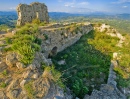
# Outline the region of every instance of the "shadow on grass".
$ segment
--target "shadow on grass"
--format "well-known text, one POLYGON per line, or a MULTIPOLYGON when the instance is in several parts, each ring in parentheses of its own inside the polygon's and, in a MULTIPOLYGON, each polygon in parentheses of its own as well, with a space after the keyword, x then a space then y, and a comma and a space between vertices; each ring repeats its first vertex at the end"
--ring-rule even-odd
POLYGON ((73 91, 74 95, 80 98, 83 98, 85 94, 90 93, 94 89, 99 89, 100 85, 107 82, 108 75, 111 59, 112 58, 104 53, 103 53, 96 49, 95 48, 93 45, 88 43, 89 38, 90 39, 94 39, 95 37, 95 31, 91 31, 91 32, 82 36, 80 40, 76 43, 70 47, 66 48, 64 51, 60 52, 54 57, 52 59, 56 69, 62 72, 63 76, 62 75, 62 80, 66 86, 70 88, 73 91), (59 63, 57 62, 61 60, 65 60, 65 64, 61 65, 57 64, 59 63))

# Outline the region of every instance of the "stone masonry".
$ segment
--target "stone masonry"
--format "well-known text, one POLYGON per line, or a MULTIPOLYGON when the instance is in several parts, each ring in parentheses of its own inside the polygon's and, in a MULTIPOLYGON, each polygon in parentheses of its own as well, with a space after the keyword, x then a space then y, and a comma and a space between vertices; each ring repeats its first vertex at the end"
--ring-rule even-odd
POLYGON ((24 25, 25 23, 29 22, 29 23, 33 21, 31 20, 38 19, 42 22, 46 22, 49 23, 49 18, 47 6, 43 3, 34 2, 34 3, 29 4, 31 5, 23 4, 19 4, 17 7, 18 18, 17 23, 18 26, 24 25))

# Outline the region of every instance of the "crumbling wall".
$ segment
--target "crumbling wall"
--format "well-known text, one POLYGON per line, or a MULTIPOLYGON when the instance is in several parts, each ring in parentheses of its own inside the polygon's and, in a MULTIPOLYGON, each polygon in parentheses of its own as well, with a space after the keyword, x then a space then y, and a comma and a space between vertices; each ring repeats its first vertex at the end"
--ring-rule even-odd
POLYGON ((17 25, 19 26, 23 25, 28 22, 30 23, 31 22, 33 21, 31 20, 38 19, 42 22, 44 22, 44 21, 48 23, 49 23, 49 18, 47 6, 43 3, 34 2, 34 3, 29 4, 31 5, 23 4, 19 4, 17 8, 17 12, 18 16, 17 25))
POLYGON ((51 58, 49 57, 53 56, 53 52, 55 54, 58 52, 62 51, 66 48, 72 45, 78 41, 81 37, 82 36, 85 34, 89 33, 92 29, 93 31, 93 28, 91 24, 89 23, 85 23, 81 24, 77 24, 73 25, 63 26, 59 24, 56 25, 52 25, 48 27, 45 26, 40 29, 41 32, 39 37, 46 36, 47 38, 42 44, 41 46, 46 58, 51 58), (74 28, 75 28, 73 31, 71 30, 74 28), (55 48, 56 48, 56 50, 52 50, 55 48), (59 28, 57 28, 57 25, 58 25, 59 28), (77 28, 74 27, 79 27, 77 28), (55 26, 56 28, 54 28, 55 26), (69 31, 68 29, 69 27, 69 31))

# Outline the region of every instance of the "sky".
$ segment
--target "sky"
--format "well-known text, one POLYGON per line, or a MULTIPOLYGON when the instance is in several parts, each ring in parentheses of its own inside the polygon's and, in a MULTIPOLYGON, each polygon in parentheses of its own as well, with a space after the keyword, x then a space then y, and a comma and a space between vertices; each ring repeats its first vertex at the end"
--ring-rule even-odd
POLYGON ((33 2, 38 2, 45 3, 48 7, 48 11, 51 12, 59 12, 76 13, 92 13, 96 12, 111 13, 115 14, 124 13, 129 13, 130 15, 130 0, 0 0, 0 11, 12 11, 16 10, 17 5, 20 3, 22 3, 29 4, 33 2))

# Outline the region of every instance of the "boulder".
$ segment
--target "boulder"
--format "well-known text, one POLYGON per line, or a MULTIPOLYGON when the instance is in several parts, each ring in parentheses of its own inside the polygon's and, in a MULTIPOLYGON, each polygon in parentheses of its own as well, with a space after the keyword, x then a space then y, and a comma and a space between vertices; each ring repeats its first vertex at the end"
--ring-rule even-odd
POLYGON ((5 95, 3 91, 0 91, 0 99, 8 99, 5 95))
POLYGON ((28 67, 28 69, 35 70, 36 69, 36 65, 34 64, 30 64, 28 67))
MULTIPOLYGON (((38 97, 40 99, 47 95, 50 88, 50 83, 48 79, 49 78, 45 78, 39 77, 40 78, 36 80, 33 84, 33 87, 37 98, 38 97)), ((46 98, 45 97, 45 99, 46 99, 46 98)), ((48 97, 48 99, 49 99, 49 98, 48 97)), ((50 97, 50 99, 51 99, 51 98, 50 97)))
POLYGON ((20 82, 20 86, 23 87, 25 84, 27 80, 23 79, 25 80, 23 80, 20 82))
POLYGON ((37 74, 39 73, 35 73, 34 75, 33 73, 33 78, 36 79, 37 79, 39 75, 37 74))
POLYGON ((15 90, 10 90, 7 94, 7 95, 9 98, 10 99, 17 99, 18 93, 19 95, 19 90, 17 89, 13 89, 15 90))
POLYGON ((63 97, 57 96, 55 96, 54 99, 63 99, 63 97))
POLYGON ((0 45, 3 45, 7 43, 4 41, 0 41, 0 45))
POLYGON ((23 69, 25 66, 23 63, 19 62, 17 62, 16 65, 18 69, 23 69))
POLYGON ((7 67, 6 63, 2 62, 0 64, 0 72, 1 72, 7 69, 8 65, 7 67))
POLYGON ((12 32, 13 35, 17 33, 16 32, 18 31, 14 30, 12 32))
POLYGON ((32 70, 28 70, 24 72, 22 76, 22 77, 26 79, 27 78, 31 77, 33 74, 31 71, 32 70))
POLYGON ((16 64, 18 61, 16 53, 11 53, 7 55, 6 58, 6 64, 10 67, 16 66, 16 64))
POLYGON ((65 59, 63 60, 58 61, 58 64, 61 65, 65 65, 66 63, 65 59))

